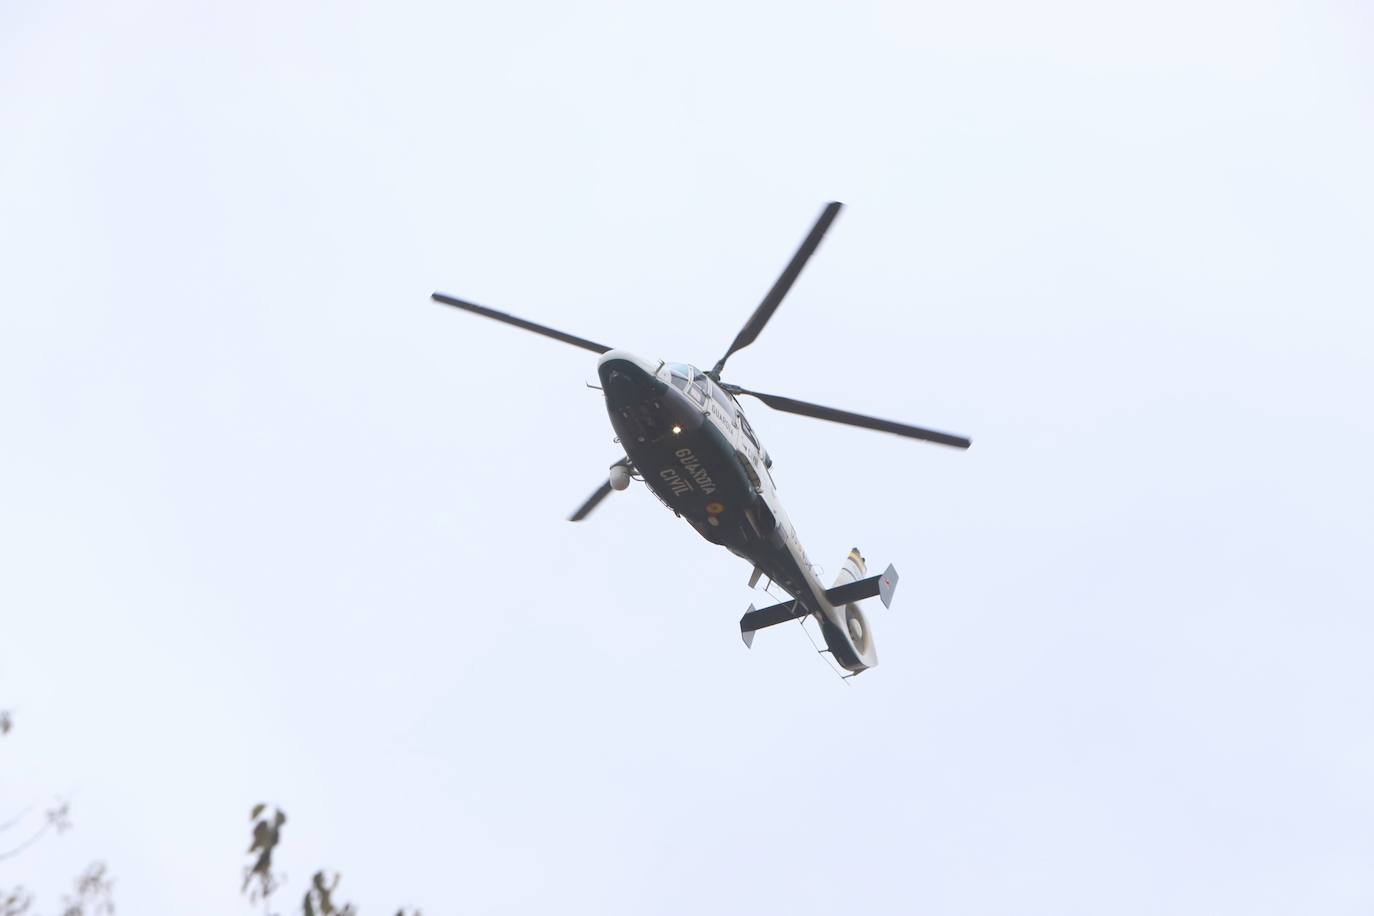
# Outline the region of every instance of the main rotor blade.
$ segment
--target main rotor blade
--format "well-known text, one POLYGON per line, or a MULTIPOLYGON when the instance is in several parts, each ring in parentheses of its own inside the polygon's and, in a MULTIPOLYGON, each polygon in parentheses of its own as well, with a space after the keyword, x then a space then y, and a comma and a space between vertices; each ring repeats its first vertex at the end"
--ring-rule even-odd
POLYGON ((605 482, 569 517, 569 521, 575 522, 580 521, 590 514, 603 499, 613 491, 609 482, 605 482))
POLYGON ((809 259, 815 252, 827 230, 838 214, 843 205, 839 202, 831 202, 826 207, 789 263, 738 335, 726 353, 716 364, 711 373, 717 379, 729 356, 753 342, 758 336, 796 280, 809 259))
POLYGON ((606 352, 612 348, 578 337, 498 311, 458 299, 436 291, 432 296, 435 301, 452 306, 533 332, 601 354, 606 352))
POLYGON ((732 393, 751 395, 774 409, 858 427, 893 433, 902 436, 965 449, 970 448, 971 440, 963 437, 823 406, 790 398, 747 390, 733 385, 723 386, 732 393))
MULTIPOLYGON (((575 522, 580 521, 590 514, 603 499, 613 491, 608 479, 569 517, 569 521, 575 522)), ((630 461, 628 457, 612 464, 611 468, 619 466, 630 467, 630 461)))

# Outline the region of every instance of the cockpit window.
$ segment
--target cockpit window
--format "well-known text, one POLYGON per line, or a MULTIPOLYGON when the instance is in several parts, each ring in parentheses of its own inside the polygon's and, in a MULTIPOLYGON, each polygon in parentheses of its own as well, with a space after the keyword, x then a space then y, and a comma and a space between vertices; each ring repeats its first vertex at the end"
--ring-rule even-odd
POLYGON ((711 380, 703 373, 691 365, 673 363, 668 365, 672 384, 687 395, 700 407, 705 407, 711 380))
POLYGON ((695 370, 689 365, 673 363, 668 366, 670 373, 672 384, 681 390, 686 391, 690 383, 695 370))
POLYGON ((710 392, 712 396, 723 409, 728 417, 735 413, 736 408, 730 396, 716 384, 710 384, 710 392))

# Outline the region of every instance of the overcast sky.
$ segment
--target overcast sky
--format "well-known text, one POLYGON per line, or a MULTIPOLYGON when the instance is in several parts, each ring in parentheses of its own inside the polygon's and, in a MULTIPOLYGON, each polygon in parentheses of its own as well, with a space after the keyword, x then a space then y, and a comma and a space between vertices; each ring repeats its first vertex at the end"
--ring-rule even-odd
POLYGON ((0 884, 28 883, 49 909, 88 859, 108 860, 122 913, 243 913, 237 890, 253 802, 285 808, 286 911, 315 867, 335 867, 366 916, 414 904, 429 913, 1366 914, 1374 910, 1374 418, 1374 15, 1366 2, 731 3, 5 3, 0 22, 0 708, 15 709, 15 731, 0 744, 0 822, 30 803, 70 794, 76 829, 0 866, 0 884), (577 526, 564 521, 619 456, 586 352, 432 304, 436 288, 649 356, 712 365, 829 199, 849 205, 766 332, 728 366, 734 383, 971 435, 967 453, 749 407, 793 523, 828 582, 852 546, 903 577, 892 609, 870 612, 882 665, 844 686, 795 626, 739 642, 749 566, 703 540, 636 484, 577 526))

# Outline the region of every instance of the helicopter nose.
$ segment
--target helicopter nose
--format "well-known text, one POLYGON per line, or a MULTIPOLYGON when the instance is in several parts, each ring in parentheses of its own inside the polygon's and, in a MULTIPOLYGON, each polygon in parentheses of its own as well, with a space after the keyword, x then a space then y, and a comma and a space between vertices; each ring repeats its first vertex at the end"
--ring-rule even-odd
POLYGON ((666 383, 655 377, 657 366, 627 351, 611 350, 602 355, 598 362, 598 371, 609 407, 616 408, 640 403, 660 395, 667 387, 666 383))
POLYGON ((660 363, 656 364, 640 357, 629 351, 620 349, 612 349, 601 355, 598 361, 598 370, 611 365, 622 371, 631 368, 636 368, 648 376, 654 376, 660 363))

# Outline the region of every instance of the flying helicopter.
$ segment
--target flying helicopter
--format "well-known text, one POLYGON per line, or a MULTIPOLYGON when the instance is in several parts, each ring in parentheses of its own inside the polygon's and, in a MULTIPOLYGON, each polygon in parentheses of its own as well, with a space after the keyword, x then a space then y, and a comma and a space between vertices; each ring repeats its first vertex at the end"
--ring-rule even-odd
POLYGON ((610 466, 607 479, 569 518, 576 523, 586 518, 612 490, 626 490, 632 480, 642 480, 658 499, 711 543, 720 545, 752 564, 751 589, 765 576, 792 599, 757 610, 751 604, 739 623, 742 640, 750 648, 757 630, 810 616, 818 622, 827 650, 850 677, 878 664, 873 634, 859 602, 877 596, 889 608, 899 576, 891 564, 881 575, 867 576, 866 562, 856 547, 849 553, 832 587, 823 587, 781 505, 771 472, 773 461, 752 429, 738 399, 746 394, 777 410, 964 449, 972 444, 968 438, 747 389, 720 379, 728 357, 754 342, 796 280, 842 208, 839 202, 828 203, 784 270, 724 354, 707 372, 688 364, 649 359, 438 292, 431 294, 435 301, 598 353, 597 370, 608 416, 625 455, 610 466))

